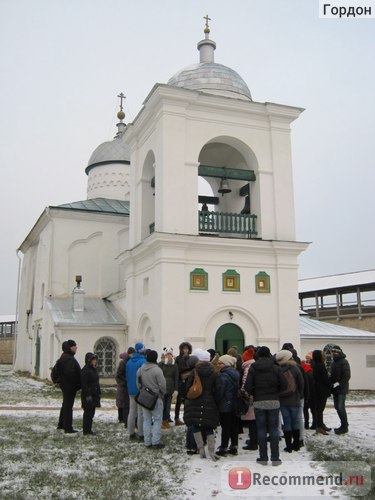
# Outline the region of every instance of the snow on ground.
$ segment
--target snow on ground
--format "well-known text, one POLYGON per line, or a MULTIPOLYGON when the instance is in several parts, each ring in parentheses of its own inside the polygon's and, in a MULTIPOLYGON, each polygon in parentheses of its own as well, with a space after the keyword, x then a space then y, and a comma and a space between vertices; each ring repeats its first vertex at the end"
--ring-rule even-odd
MULTIPOLYGON (((284 441, 280 441, 282 465, 278 467, 264 466, 256 464, 257 451, 243 451, 242 447, 247 437, 247 428, 240 437, 238 457, 222 457, 218 462, 213 462, 208 458, 203 460, 197 455, 183 457, 185 478, 183 484, 184 494, 179 500, 194 498, 198 500, 209 498, 221 500, 233 498, 276 498, 282 499, 297 498, 348 498, 333 485, 305 485, 281 486, 272 484, 259 486, 252 485, 246 490, 231 489, 228 484, 229 471, 236 467, 250 469, 253 478, 257 474, 281 477, 301 475, 315 477, 326 474, 323 463, 314 461, 305 446, 300 452, 287 453, 283 451, 284 441)), ((13 415, 18 418, 39 415, 43 427, 43 418, 57 418, 61 403, 54 388, 44 383, 27 378, 15 377, 11 370, 5 370, 3 366, 0 372, 1 384, 0 415, 13 415), (34 409, 38 405, 42 409, 34 409)), ((358 456, 364 450, 364 456, 372 456, 375 446, 375 435, 373 423, 375 419, 375 397, 368 396, 366 401, 356 401, 356 406, 347 406, 349 421, 349 434, 338 436, 331 432, 329 436, 318 435, 312 430, 305 431, 305 442, 321 445, 326 449, 331 449, 330 460, 337 460, 344 455, 349 460, 354 449, 358 456), (339 449, 341 456, 337 455, 339 449)), ((95 421, 117 424, 117 411, 114 400, 103 398, 103 408, 97 410, 95 421)), ((325 423, 330 427, 338 427, 339 421, 336 413, 330 403, 325 412, 325 423)), ((173 428, 163 431, 164 436, 175 434, 174 439, 181 441, 185 439, 184 428, 173 428)), ((82 417, 82 410, 78 407, 79 401, 77 397, 74 413, 75 420, 82 417)), ((165 450, 165 454, 173 458, 177 452, 169 445, 165 450)), ((218 429, 217 446, 220 442, 220 429, 218 429)), ((38 433, 38 425, 34 425, 32 430, 38 433)), ((124 440, 128 439, 124 433, 124 440)))
MULTIPOLYGON (((241 496, 239 491, 228 491, 229 487, 222 483, 228 482, 228 472, 230 468, 240 466, 249 468, 252 473, 273 474, 289 476, 304 475, 312 475, 316 476, 324 472, 324 468, 317 462, 313 461, 311 456, 305 447, 298 452, 290 454, 283 451, 285 445, 284 440, 280 441, 280 445, 282 465, 278 467, 272 467, 270 463, 266 466, 258 465, 255 459, 259 456, 257 451, 245 451, 241 449, 248 435, 240 435, 239 456, 222 458, 215 463, 208 459, 204 460, 195 455, 189 459, 190 466, 185 480, 184 485, 191 495, 198 499, 213 496, 217 499, 244 498, 271 498, 288 499, 292 497, 301 498, 320 498, 324 497, 337 498, 346 498, 338 492, 336 486, 318 486, 306 485, 286 487, 274 486, 250 486, 247 493, 241 496)), ((375 450, 375 435, 373 422, 375 418, 375 407, 359 408, 348 408, 348 417, 350 424, 350 430, 347 435, 337 436, 331 431, 330 436, 316 435, 315 431, 310 430, 306 431, 305 441, 312 439, 324 440, 333 439, 338 443, 341 451, 347 450, 349 455, 353 447, 365 447, 371 450, 375 450)), ((328 427, 338 427, 339 423, 336 411, 332 407, 325 410, 325 422, 328 427)), ((332 460, 336 459, 332 451, 332 460)))

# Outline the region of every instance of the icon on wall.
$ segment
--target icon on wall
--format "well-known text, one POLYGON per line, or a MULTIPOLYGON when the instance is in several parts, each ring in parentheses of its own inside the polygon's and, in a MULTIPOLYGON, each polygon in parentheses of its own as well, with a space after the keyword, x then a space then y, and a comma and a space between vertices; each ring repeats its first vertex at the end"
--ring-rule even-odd
POLYGON ((223 291, 239 292, 240 290, 240 276, 235 270, 231 270, 229 269, 222 275, 223 277, 223 291))
POLYGON ((208 273, 201 268, 195 268, 190 274, 190 289, 193 290, 208 290, 208 273))
POLYGON ((255 276, 256 292, 257 293, 270 293, 270 276, 265 272, 260 272, 255 276))

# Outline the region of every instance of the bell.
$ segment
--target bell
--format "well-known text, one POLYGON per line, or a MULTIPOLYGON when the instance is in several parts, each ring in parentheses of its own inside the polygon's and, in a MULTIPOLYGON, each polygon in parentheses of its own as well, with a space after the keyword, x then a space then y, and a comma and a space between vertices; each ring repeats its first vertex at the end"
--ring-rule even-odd
POLYGON ((223 197, 225 195, 223 194, 229 193, 232 191, 229 186, 228 182, 226 178, 222 178, 220 184, 220 188, 219 186, 218 192, 222 194, 223 197))

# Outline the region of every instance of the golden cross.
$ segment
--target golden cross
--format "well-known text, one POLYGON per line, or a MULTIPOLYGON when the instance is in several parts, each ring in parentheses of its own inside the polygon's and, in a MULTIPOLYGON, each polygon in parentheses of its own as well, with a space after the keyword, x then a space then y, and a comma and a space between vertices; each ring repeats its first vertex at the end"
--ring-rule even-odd
POLYGON ((207 15, 202 18, 205 19, 206 23, 205 24, 205 32, 208 32, 208 34, 210 30, 209 28, 208 21, 209 21, 212 19, 207 15))

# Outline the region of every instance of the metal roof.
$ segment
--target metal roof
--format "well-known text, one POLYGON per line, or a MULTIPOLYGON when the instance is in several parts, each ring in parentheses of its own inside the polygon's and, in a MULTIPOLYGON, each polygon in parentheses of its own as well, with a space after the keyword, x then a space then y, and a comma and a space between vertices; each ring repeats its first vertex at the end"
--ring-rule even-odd
POLYGON ((356 339, 367 340, 371 340, 375 341, 375 333, 353 328, 325 322, 309 318, 305 316, 299 316, 300 333, 301 339, 330 338, 345 340, 356 339))
POLYGON ((15 322, 16 320, 16 315, 0 315, 0 323, 6 323, 15 322))
POLYGON ((109 199, 107 198, 94 198, 96 199, 91 199, 64 204, 53 207, 52 208, 66 209, 71 210, 79 210, 89 212, 97 212, 118 215, 126 215, 126 216, 130 214, 130 205, 129 201, 109 199))
POLYGON ((181 87, 193 90, 200 90, 215 91, 227 93, 233 96, 243 96, 252 101, 248 86, 238 73, 226 66, 212 62, 207 63, 201 63, 192 65, 184 68, 175 74, 168 82, 169 85, 181 87))
POLYGON ((55 326, 76 326, 80 327, 87 326, 112 326, 125 327, 127 323, 125 319, 110 302, 104 299, 85 297, 84 302, 84 311, 73 311, 72 304, 72 296, 64 298, 48 298, 47 303, 53 322, 55 326))
POLYGON ((101 144, 95 149, 90 158, 86 169, 86 173, 94 166, 99 164, 106 163, 117 163, 117 162, 130 164, 130 148, 124 141, 121 137, 117 137, 111 141, 107 141, 101 144))
POLYGON ((341 289, 350 292, 355 292, 358 286, 362 291, 369 290, 375 290, 375 270, 370 270, 366 271, 362 271, 344 274, 340 274, 314 278, 299 280, 299 294, 306 297, 309 292, 311 294, 315 292, 324 291, 332 293, 337 289, 341 289))

